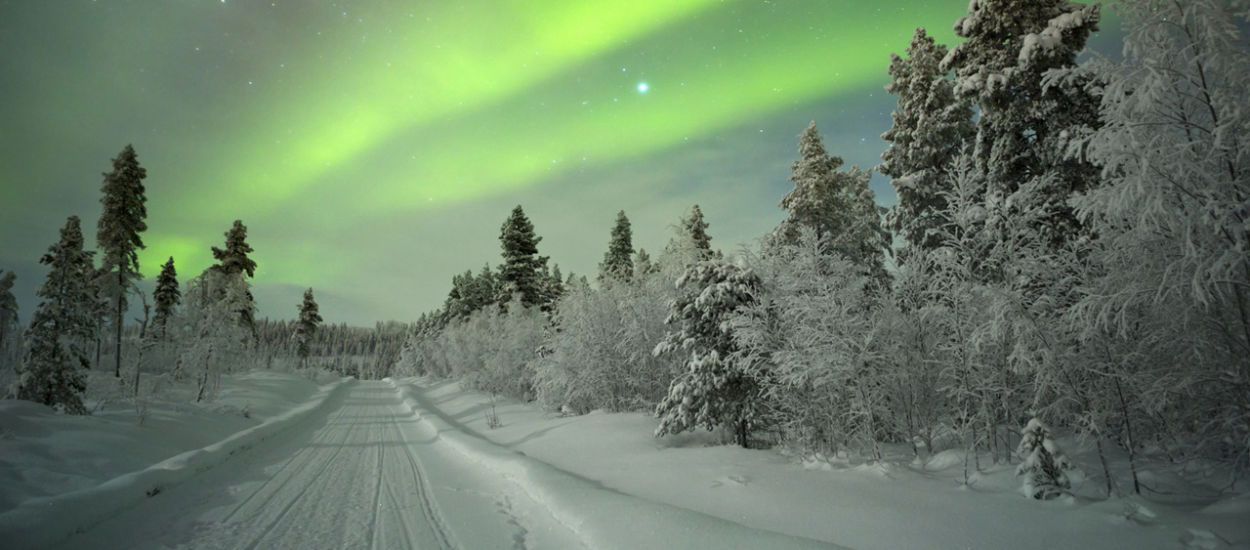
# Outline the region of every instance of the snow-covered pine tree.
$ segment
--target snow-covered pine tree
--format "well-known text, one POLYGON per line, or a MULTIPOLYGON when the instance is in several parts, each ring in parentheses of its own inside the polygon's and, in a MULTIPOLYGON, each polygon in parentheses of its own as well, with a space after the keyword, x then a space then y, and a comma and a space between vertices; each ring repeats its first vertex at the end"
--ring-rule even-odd
POLYGON ((297 347, 297 353, 302 368, 307 366, 307 360, 310 353, 310 344, 317 330, 323 319, 319 314, 319 307, 313 296, 313 291, 310 287, 304 292, 302 302, 299 307, 297 325, 295 334, 297 347))
POLYGON ((941 63, 940 71, 954 71, 955 97, 975 103, 978 111, 974 152, 978 168, 988 177, 988 194, 1003 201, 1028 180, 1043 178, 1048 209, 1056 214, 1045 226, 1054 245, 1063 243, 1077 236, 1080 227, 1066 204, 1071 195, 1096 185, 1099 170, 1079 158, 1066 156, 1068 141, 1098 124, 1097 82, 1082 78, 1044 86, 1043 79, 1048 71, 1073 67, 1091 32, 1096 31, 1100 15, 1099 4, 1086 5, 1065 0, 971 0, 967 14, 954 24, 955 34, 965 40, 951 49, 941 63))
POLYGON ((874 280, 883 285, 888 278, 884 265, 884 255, 889 247, 889 235, 881 229, 880 210, 868 185, 870 174, 854 167, 848 172, 838 171, 843 159, 828 154, 823 146, 814 121, 799 136, 800 159, 794 162, 790 180, 796 186, 781 199, 780 206, 788 211, 788 215, 774 231, 771 237, 779 244, 792 244, 798 241, 800 227, 810 227, 834 250, 867 271, 874 280))
POLYGON ((153 296, 155 304, 155 309, 153 321, 153 332, 158 340, 165 338, 168 324, 181 300, 181 292, 178 281, 173 256, 163 265, 157 280, 153 296))
MULTIPOLYGON (((249 278, 254 277, 257 264, 247 255, 255 250, 246 242, 247 234, 247 227, 239 220, 235 220, 231 229, 224 234, 226 238, 224 249, 212 246, 212 254, 219 263, 209 268, 227 275, 237 275, 241 277, 245 274, 249 278)), ((254 300, 249 287, 245 293, 245 303, 240 303, 237 311, 240 323, 250 331, 255 331, 254 300)))
POLYGON ((49 266, 48 277, 36 293, 42 300, 35 310, 24 338, 27 344, 24 360, 18 366, 17 397, 60 408, 70 414, 87 414, 80 397, 86 386, 85 377, 79 369, 90 366, 84 345, 94 334, 95 323, 94 312, 95 302, 90 283, 94 270, 92 263, 93 252, 83 250, 83 239, 79 218, 71 216, 62 230, 59 242, 53 245, 39 262, 49 266))
POLYGON ((632 245, 632 234, 630 222, 623 210, 618 213, 612 230, 608 249, 605 253, 603 261, 599 266, 599 281, 604 283, 614 280, 628 281, 633 273, 633 262, 631 257, 634 253, 632 245))
POLYGON ((520 205, 517 205, 502 225, 500 239, 504 263, 500 268, 499 277, 505 291, 510 294, 515 292, 521 294, 521 304, 526 307, 546 307, 542 300, 540 275, 548 257, 538 256, 537 244, 541 241, 541 237, 535 235, 533 226, 520 205))
POLYGON ((113 171, 104 175, 101 200, 103 211, 97 225, 97 240, 104 270, 116 273, 115 279, 108 289, 111 302, 115 352, 115 376, 120 377, 121 355, 121 339, 126 303, 126 294, 136 280, 140 278, 137 251, 146 248, 139 235, 146 230, 146 205, 145 189, 142 181, 147 175, 146 169, 139 165, 135 151, 131 145, 127 145, 112 161, 113 171))
POLYGON ((1037 418, 1032 418, 1021 433, 1021 440, 1015 453, 1023 460, 1017 469, 1017 475, 1023 477, 1022 490, 1029 497, 1041 500, 1049 500, 1060 496, 1071 487, 1066 471, 1072 469, 1072 464, 1056 443, 1052 440, 1050 429, 1037 418))
POLYGON ((677 328, 668 332, 652 353, 685 353, 684 370, 671 384, 667 394, 658 405, 655 412, 660 421, 655 433, 659 436, 676 433, 699 427, 711 430, 721 427, 729 428, 739 446, 747 447, 750 431, 757 422, 761 407, 759 365, 746 362, 739 352, 734 330, 728 321, 735 312, 754 303, 762 285, 761 279, 749 269, 721 259, 711 259, 692 264, 676 282, 681 294, 670 303, 670 313, 665 322, 677 328))
POLYGON ((0 271, 0 369, 6 369, 12 362, 14 354, 18 348, 17 342, 18 329, 18 305, 12 291, 17 275, 11 271, 0 271))
POLYGON ((934 41, 923 28, 917 28, 904 58, 892 54, 889 69, 891 81, 884 89, 898 97, 897 107, 892 114, 894 126, 880 137, 890 144, 877 168, 882 174, 889 176, 898 196, 898 203, 890 209, 885 219, 886 227, 902 236, 910 247, 934 248, 939 243, 937 230, 945 223, 937 214, 945 209, 943 192, 949 185, 949 166, 964 145, 970 143, 973 133, 972 111, 968 102, 955 99, 952 82, 939 65, 948 52, 947 47, 934 41))

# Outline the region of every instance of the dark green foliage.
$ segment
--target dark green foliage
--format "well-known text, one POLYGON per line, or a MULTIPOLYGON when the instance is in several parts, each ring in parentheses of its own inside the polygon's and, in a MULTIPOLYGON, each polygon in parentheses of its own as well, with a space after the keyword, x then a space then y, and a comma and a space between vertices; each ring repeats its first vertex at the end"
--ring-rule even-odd
POLYGON ((531 222, 526 216, 521 206, 517 205, 501 227, 500 240, 504 262, 500 269, 499 278, 506 292, 519 294, 522 305, 526 307, 548 307, 543 300, 542 283, 542 273, 548 257, 538 256, 537 244, 541 241, 541 237, 536 236, 531 222))
POLYGON ((146 248, 139 234, 146 230, 146 205, 145 189, 142 181, 148 173, 139 163, 134 148, 128 144, 119 155, 112 160, 113 168, 112 172, 104 174, 101 202, 103 211, 97 225, 97 240, 104 266, 110 270, 115 269, 122 273, 127 285, 139 277, 137 251, 146 248))
POLYGON ((86 410, 81 401, 81 394, 85 389, 85 378, 79 368, 90 366, 83 344, 94 335, 95 322, 94 314, 95 300, 90 282, 94 269, 92 262, 93 252, 83 250, 83 240, 79 219, 73 215, 61 231, 61 239, 41 258, 41 263, 50 267, 47 279, 35 294, 43 300, 35 309, 25 336, 28 348, 18 371, 17 397, 57 407, 74 414, 85 414, 86 410))
POLYGON ((782 198, 780 206, 788 211, 790 215, 774 230, 773 239, 778 244, 797 244, 801 226, 815 230, 822 243, 868 272, 883 287, 888 277, 884 268, 884 255, 889 247, 889 235, 882 230, 880 222, 880 208, 876 206, 874 194, 868 186, 870 174, 854 167, 848 172, 838 171, 843 159, 827 154, 813 120, 799 136, 800 159, 793 164, 791 179, 795 187, 782 198))
POLYGON ((599 280, 605 282, 616 280, 628 281, 632 275, 633 269, 633 262, 631 257, 634 253, 632 245, 632 232, 630 222, 624 211, 620 211, 612 230, 608 249, 600 266, 599 280))
POLYGON ((297 353, 301 361, 301 366, 306 366, 309 354, 309 346, 313 336, 323 320, 319 313, 319 307, 313 296, 313 290, 310 288, 305 291, 302 302, 299 307, 299 316, 296 329, 297 353))
POLYGON ((156 335, 159 339, 165 336, 168 323, 173 314, 176 307, 181 301, 181 293, 177 279, 177 274, 174 264, 174 260, 171 256, 164 265, 157 279, 156 287, 154 291, 155 313, 153 321, 156 335))
POLYGON ((462 274, 453 276, 452 288, 444 304, 444 309, 449 317, 456 319, 461 319, 467 317, 474 312, 493 304, 504 302, 508 297, 501 292, 502 287, 499 276, 486 264, 477 275, 467 270, 462 274))
POLYGON ((941 244, 940 232, 946 221, 938 214, 946 210, 944 194, 950 187, 950 165, 963 146, 970 143, 973 136, 973 119, 969 102, 955 99, 954 84, 940 67, 941 60, 947 53, 947 47, 934 41, 922 28, 918 28, 904 58, 892 54, 889 69, 891 81, 884 89, 898 97, 898 106, 892 114, 894 126, 881 137, 891 145, 882 155, 882 161, 877 170, 890 178, 899 200, 886 217, 887 226, 905 239, 909 246, 931 249, 941 244))
POLYGON ((224 249, 212 247, 212 254, 219 263, 211 268, 230 274, 246 273, 247 277, 254 277, 256 263, 247 255, 255 250, 246 242, 247 228, 240 220, 235 220, 231 229, 225 233, 226 240, 224 249))
POLYGON ((689 237, 694 246, 699 252, 700 259, 708 259, 712 254, 710 243, 711 238, 706 231, 709 225, 704 219, 703 214, 698 204, 692 206, 689 214, 681 219, 681 231, 689 237))
POLYGON ((0 360, 7 359, 7 350, 13 347, 16 336, 16 332, 18 324, 18 306, 12 291, 16 278, 16 273, 9 271, 2 271, 0 275, 0 360))
POLYGON ((103 270, 109 272, 116 271, 116 279, 105 289, 113 307, 113 323, 115 331, 115 375, 120 376, 121 338, 127 291, 140 276, 137 251, 145 248, 140 235, 146 228, 146 202, 145 191, 142 181, 146 176, 146 170, 139 165, 135 151, 131 145, 127 145, 119 155, 112 160, 113 171, 104 175, 101 200, 103 211, 97 225, 97 242, 102 254, 103 270))
POLYGON ((997 0, 977 2, 955 25, 955 31, 964 41, 953 47, 940 66, 942 71, 954 71, 954 92, 959 99, 975 103, 978 110, 974 151, 978 169, 987 176, 987 192, 995 201, 1013 202, 1008 199, 1025 184, 1033 180, 1045 202, 1042 207, 1054 213, 1041 230, 1056 247, 1076 237, 1080 225, 1066 201, 1073 195, 1097 185, 1101 169, 1068 152, 1072 141, 1100 126, 1098 112, 1100 84, 1090 75, 1070 75, 1067 79, 1045 82, 1047 72, 1075 67, 1077 58, 1091 33, 1098 30, 1100 11, 1099 4, 1083 4, 1061 0, 997 0))

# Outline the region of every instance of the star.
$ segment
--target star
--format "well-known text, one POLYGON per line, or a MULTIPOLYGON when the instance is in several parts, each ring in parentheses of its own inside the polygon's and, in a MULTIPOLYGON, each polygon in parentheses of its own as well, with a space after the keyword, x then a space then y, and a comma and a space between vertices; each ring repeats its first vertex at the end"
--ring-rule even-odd
POLYGON ((649 85, 645 82, 640 82, 637 86, 638 93, 646 94, 649 90, 649 85))

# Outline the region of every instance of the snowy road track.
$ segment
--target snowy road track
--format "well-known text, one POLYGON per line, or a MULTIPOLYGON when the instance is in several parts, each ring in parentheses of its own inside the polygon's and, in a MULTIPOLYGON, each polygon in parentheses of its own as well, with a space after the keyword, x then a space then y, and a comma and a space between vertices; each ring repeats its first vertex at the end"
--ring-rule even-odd
POLYGON ((63 548, 311 549, 328 548, 383 549, 527 548, 533 533, 544 533, 540 546, 565 548, 585 545, 530 500, 517 512, 517 500, 528 501, 510 482, 462 463, 461 456, 438 445, 438 434, 404 407, 392 386, 379 382, 359 382, 336 399, 321 417, 235 458, 196 479, 158 495, 62 543, 63 548))
POLYGON ((451 422, 413 387, 375 380, 354 383, 333 395, 318 414, 178 486, 171 487, 61 542, 59 548, 146 549, 338 549, 399 550, 504 549, 771 548, 832 548, 824 543, 751 528, 730 521, 623 494, 489 442, 451 422))

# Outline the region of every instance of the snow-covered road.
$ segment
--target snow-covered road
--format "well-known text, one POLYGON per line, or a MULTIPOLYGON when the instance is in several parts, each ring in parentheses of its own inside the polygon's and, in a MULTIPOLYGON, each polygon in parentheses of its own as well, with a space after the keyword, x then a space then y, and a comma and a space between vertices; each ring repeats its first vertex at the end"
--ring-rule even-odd
POLYGON ((823 543, 762 531, 694 512, 621 494, 486 442, 441 419, 431 403, 418 403, 389 382, 361 381, 334 395, 321 413, 187 481, 163 491, 60 543, 60 548, 312 549, 643 548, 731 547, 750 548, 829 548, 823 543))
POLYGON ((156 496, 65 542, 63 548, 290 548, 431 549, 470 548, 585 547, 580 540, 505 479, 465 463, 458 454, 437 444, 436 433, 403 406, 393 387, 381 382, 359 382, 342 394, 323 417, 235 458, 195 479, 156 496))

